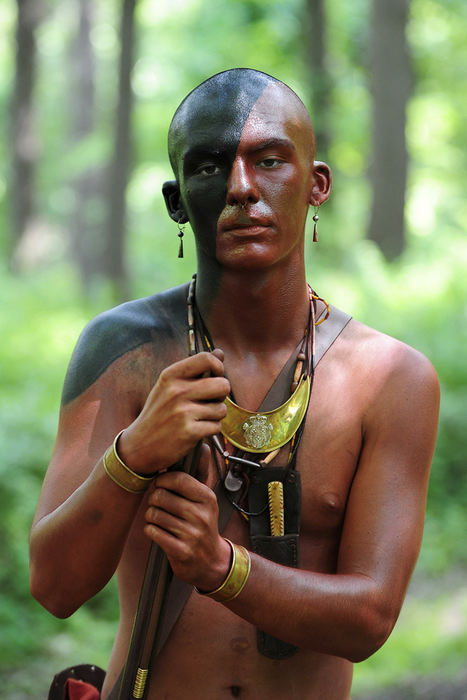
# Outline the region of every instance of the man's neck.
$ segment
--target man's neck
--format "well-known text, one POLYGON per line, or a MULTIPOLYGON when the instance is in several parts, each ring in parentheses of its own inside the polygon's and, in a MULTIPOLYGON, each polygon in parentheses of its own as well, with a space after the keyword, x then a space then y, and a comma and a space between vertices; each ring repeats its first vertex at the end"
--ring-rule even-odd
POLYGON ((255 353, 259 353, 296 345, 302 336, 307 323, 309 310, 308 292, 305 275, 304 266, 292 269, 278 266, 264 271, 254 271, 222 270, 220 275, 199 270, 196 288, 196 301, 200 312, 216 344, 229 347, 235 352, 249 351, 255 353))

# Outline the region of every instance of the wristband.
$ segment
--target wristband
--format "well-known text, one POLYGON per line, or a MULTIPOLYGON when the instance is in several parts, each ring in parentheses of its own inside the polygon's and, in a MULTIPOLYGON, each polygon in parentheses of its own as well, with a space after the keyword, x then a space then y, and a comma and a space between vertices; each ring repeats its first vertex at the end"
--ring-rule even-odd
POLYGON ((102 460, 104 469, 107 475, 119 486, 130 493, 139 494, 143 493, 148 487, 153 480, 155 476, 144 477, 131 470, 119 457, 116 446, 119 438, 123 431, 123 429, 115 438, 113 443, 106 451, 102 460))
POLYGON ((228 602, 234 599, 241 593, 248 579, 251 568, 251 562, 250 555, 247 549, 243 546, 234 544, 226 538, 224 538, 230 545, 232 552, 232 561, 230 569, 223 583, 217 588, 210 592, 206 592, 196 589, 200 594, 211 598, 219 602, 228 602))

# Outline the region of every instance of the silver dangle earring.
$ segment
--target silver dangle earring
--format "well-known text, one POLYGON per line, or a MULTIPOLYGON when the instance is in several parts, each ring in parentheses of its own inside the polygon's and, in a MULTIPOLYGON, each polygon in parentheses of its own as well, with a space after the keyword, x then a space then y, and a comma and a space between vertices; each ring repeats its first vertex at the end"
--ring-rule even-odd
POLYGON ((314 209, 315 212, 313 216, 314 225, 313 230, 313 242, 318 242, 319 238, 318 237, 317 222, 319 221, 319 217, 318 212, 319 206, 315 206, 314 209))
POLYGON ((178 253, 178 258, 182 258, 184 257, 183 250, 183 244, 184 228, 184 224, 182 224, 178 223, 178 227, 179 229, 178 234, 177 234, 180 240, 179 252, 178 253))

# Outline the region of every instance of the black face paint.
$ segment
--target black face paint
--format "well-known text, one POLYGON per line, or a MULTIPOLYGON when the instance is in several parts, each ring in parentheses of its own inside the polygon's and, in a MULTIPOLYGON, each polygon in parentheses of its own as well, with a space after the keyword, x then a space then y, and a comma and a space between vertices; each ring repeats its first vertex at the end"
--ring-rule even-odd
POLYGON ((267 86, 277 80, 270 76, 250 69, 234 69, 217 75, 200 85, 182 102, 173 119, 169 135, 169 154, 180 188, 181 202, 195 233, 197 244, 207 252, 215 253, 217 222, 226 202, 227 182, 244 127, 252 108, 267 86))

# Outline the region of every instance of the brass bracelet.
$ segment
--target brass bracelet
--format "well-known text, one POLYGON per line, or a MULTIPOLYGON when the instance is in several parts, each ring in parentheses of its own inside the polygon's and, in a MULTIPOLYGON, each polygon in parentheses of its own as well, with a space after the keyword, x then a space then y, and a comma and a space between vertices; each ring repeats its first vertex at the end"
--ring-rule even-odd
POLYGON ((230 569, 224 582, 216 589, 210 592, 204 592, 196 589, 199 593, 220 602, 227 602, 236 598, 242 591, 248 579, 251 568, 251 560, 250 555, 247 549, 240 545, 236 545, 226 538, 223 538, 228 542, 231 547, 232 553, 232 561, 230 569))
POLYGON ((144 477, 131 470, 120 458, 117 452, 117 442, 123 431, 123 429, 115 438, 113 443, 107 450, 102 460, 104 469, 107 475, 121 488, 131 493, 140 494, 145 491, 153 480, 155 476, 144 477))

